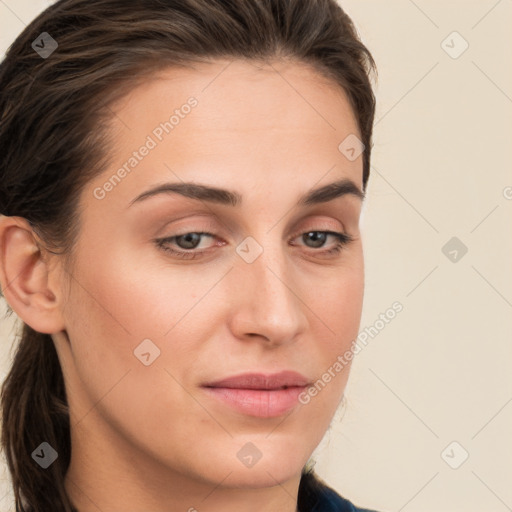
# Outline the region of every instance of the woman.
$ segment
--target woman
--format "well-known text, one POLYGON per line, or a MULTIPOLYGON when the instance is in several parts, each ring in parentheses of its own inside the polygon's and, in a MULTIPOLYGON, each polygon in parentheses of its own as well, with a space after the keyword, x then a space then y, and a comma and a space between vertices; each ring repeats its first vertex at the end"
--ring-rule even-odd
POLYGON ((368 178, 375 101, 369 78, 375 63, 357 36, 351 21, 334 0, 140 0, 60 0, 35 19, 13 43, 0 67, 0 150, 0 279, 5 300, 25 324, 12 367, 2 387, 2 438, 18 511, 285 511, 362 511, 317 478, 309 458, 325 433, 343 396, 350 365, 333 364, 357 336, 363 299, 364 272, 359 220, 368 178))

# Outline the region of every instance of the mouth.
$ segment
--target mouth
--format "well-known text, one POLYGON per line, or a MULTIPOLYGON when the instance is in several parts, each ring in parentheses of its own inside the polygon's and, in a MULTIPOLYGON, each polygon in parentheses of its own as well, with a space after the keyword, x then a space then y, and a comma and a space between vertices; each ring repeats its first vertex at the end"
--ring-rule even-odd
POLYGON ((294 387, 302 387, 307 385, 311 382, 303 375, 294 371, 283 371, 281 372, 272 374, 254 373, 249 373, 241 374, 208 383, 203 384, 204 387, 217 388, 242 389, 267 390, 273 390, 284 389, 294 387))
POLYGON ((299 395, 310 385, 310 381, 304 376, 299 373, 291 371, 280 372, 280 373, 267 375, 258 373, 249 373, 235 376, 213 382, 206 383, 201 386, 210 397, 214 398, 224 406, 227 406, 245 415, 263 418, 277 417, 289 412, 298 405, 299 395))

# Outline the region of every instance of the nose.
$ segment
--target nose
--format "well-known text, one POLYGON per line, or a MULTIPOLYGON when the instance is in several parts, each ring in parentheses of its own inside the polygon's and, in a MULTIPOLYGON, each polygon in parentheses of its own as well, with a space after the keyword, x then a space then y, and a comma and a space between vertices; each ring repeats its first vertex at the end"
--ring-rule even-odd
POLYGON ((267 345, 276 346, 293 342, 302 333, 306 330, 308 321, 306 313, 308 309, 306 292, 301 287, 301 281, 298 268, 293 266, 284 250, 273 250, 271 255, 270 250, 265 249, 255 261, 248 263, 241 259, 236 263, 236 267, 230 274, 233 294, 230 298, 230 327, 233 334, 239 339, 249 339, 258 338, 267 345))

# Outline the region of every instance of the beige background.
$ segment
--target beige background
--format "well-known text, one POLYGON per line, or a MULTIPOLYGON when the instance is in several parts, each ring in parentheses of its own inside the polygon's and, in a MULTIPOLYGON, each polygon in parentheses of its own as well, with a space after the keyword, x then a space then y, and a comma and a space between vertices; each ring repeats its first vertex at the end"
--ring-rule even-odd
MULTIPOLYGON (((374 507, 380 511, 413 512, 504 512, 512 509, 512 342, 512 187, 510 148, 512 140, 512 69, 510 65, 512 0, 391 0, 341 0, 375 58, 379 68, 378 103, 373 154, 373 166, 363 221, 366 268, 365 306, 360 330, 370 326, 397 300, 405 308, 356 356, 346 394, 347 401, 317 451, 317 471, 337 490, 360 506, 374 507), (442 248, 454 236, 469 249, 461 258, 461 251, 444 254, 442 248), (466 451, 469 456, 457 469, 451 468, 462 460, 466 451), (466 41, 470 47, 459 55, 466 41)), ((0 0, 0 48, 2 54, 15 37, 48 3, 43 0, 0 0)), ((2 320, 0 334, 0 379, 9 368, 13 324, 2 320)), ((7 473, 0 485, 0 512, 12 510, 7 473)))

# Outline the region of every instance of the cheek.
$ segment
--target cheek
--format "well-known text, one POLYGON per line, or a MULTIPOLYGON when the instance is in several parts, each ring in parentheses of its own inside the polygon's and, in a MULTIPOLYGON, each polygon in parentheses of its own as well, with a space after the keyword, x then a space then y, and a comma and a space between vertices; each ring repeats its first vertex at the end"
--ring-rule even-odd
POLYGON ((173 381, 163 368, 170 370, 180 381, 184 380, 184 369, 193 366, 194 354, 192 348, 208 329, 211 319, 218 307, 208 293, 218 279, 219 270, 207 273, 199 278, 193 275, 190 267, 186 270, 177 266, 173 269, 164 262, 153 263, 141 261, 133 252, 130 257, 110 247, 108 253, 95 253, 84 251, 75 270, 69 301, 66 305, 66 329, 71 342, 76 370, 83 382, 87 382, 91 399, 97 400, 130 370, 129 380, 136 378, 137 385, 129 392, 135 402, 146 403, 147 397, 138 397, 139 390, 144 389, 155 391, 171 388, 173 381), (137 349, 145 339, 151 340, 158 355, 150 366, 145 366, 137 357, 137 349))
MULTIPOLYGON (((130 271, 125 261, 111 257, 90 260, 90 265, 80 265, 74 273, 74 282, 66 308, 67 315, 66 322, 78 385, 69 399, 77 421, 88 414, 99 415, 117 431, 131 437, 131 443, 144 438, 148 445, 166 442, 166 438, 151 440, 154 431, 163 433, 171 430, 169 419, 194 405, 179 383, 184 382, 186 369, 193 367, 193 356, 183 343, 172 343, 161 336, 168 331, 175 338, 181 334, 188 318, 183 316, 192 306, 191 302, 202 290, 192 291, 177 273, 169 276, 169 283, 162 281, 165 269, 153 273, 135 270, 135 265, 130 271), (147 367, 133 353, 145 338, 153 341, 160 351, 159 356, 147 367)), ((208 290, 206 282, 204 293, 208 290)), ((163 450, 163 444, 157 447, 163 450)))
POLYGON ((341 269, 337 277, 323 283, 322 289, 309 296, 312 311, 318 316, 315 321, 317 337, 313 331, 312 336, 315 341, 315 352, 319 361, 317 377, 320 381, 316 387, 318 394, 310 398, 312 402, 311 407, 316 409, 316 414, 325 420, 325 414, 333 414, 337 405, 341 399, 347 383, 353 358, 351 353, 346 358, 345 354, 351 350, 352 343, 357 339, 361 317, 364 289, 364 269, 360 259, 357 264, 341 269))
POLYGON ((306 295, 307 299, 306 303, 317 316, 320 323, 325 325, 330 333, 335 345, 339 347, 340 343, 347 343, 357 336, 361 317, 364 292, 364 271, 361 258, 352 264, 340 268, 328 279, 323 280, 316 288, 309 287, 306 295))
MULTIPOLYGON (((88 328, 96 331, 96 336, 102 338, 107 334, 115 339, 123 338, 132 350, 144 339, 160 339, 180 324, 180 329, 188 320, 188 315, 207 294, 219 278, 219 270, 201 271, 200 277, 192 266, 168 265, 164 258, 158 259, 147 255, 139 256, 137 252, 117 251, 112 246, 108 251, 98 256, 84 254, 83 259, 92 263, 83 263, 77 275, 80 285, 76 293, 80 296, 78 308, 95 319, 88 328)), ((199 319, 194 316, 194 323, 199 319)), ((208 306, 207 299, 204 306, 208 306)))
POLYGON ((303 398, 309 419, 316 418, 313 422, 319 432, 324 430, 331 421, 335 412, 341 401, 349 376, 353 355, 346 356, 357 337, 361 318, 364 288, 364 275, 362 266, 357 266, 341 272, 337 278, 325 283, 322 289, 308 295, 311 310, 319 317, 314 320, 316 328, 312 333, 312 337, 315 341, 314 352, 318 360, 317 373, 317 380, 313 390, 304 394, 303 398), (322 333, 315 336, 315 332, 322 333))

